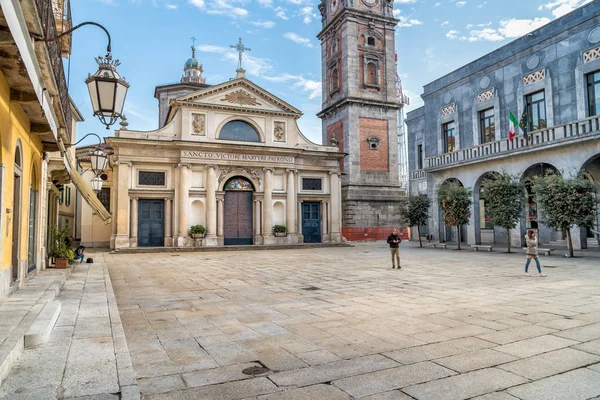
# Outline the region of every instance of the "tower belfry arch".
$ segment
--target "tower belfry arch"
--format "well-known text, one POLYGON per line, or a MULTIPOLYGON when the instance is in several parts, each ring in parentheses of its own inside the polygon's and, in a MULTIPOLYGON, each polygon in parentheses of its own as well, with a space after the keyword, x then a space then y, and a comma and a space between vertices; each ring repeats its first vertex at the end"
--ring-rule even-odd
POLYGON ((399 148, 398 144, 399 112, 403 105, 398 100, 396 86, 395 41, 394 31, 398 21, 393 15, 393 0, 321 0, 319 7, 322 17, 322 31, 317 35, 321 42, 322 60, 322 109, 318 115, 322 119, 323 143, 335 145, 349 155, 339 164, 342 171, 342 225, 344 235, 351 240, 358 233, 370 229, 400 226, 399 201, 407 194, 399 179, 399 148))

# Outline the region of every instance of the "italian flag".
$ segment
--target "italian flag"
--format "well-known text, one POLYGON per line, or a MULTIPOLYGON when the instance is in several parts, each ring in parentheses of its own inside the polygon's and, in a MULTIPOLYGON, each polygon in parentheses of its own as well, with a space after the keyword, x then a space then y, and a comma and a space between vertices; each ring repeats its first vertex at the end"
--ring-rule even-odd
POLYGON ((517 119, 509 109, 509 135, 509 139, 511 142, 516 135, 516 130, 519 124, 517 119))

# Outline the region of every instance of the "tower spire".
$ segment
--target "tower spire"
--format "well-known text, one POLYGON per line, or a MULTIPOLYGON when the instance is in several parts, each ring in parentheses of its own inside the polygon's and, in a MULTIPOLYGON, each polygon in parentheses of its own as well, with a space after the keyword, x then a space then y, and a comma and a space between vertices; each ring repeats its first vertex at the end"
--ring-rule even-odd
POLYGON ((191 59, 190 57, 184 64, 184 74, 182 78, 181 77, 181 82, 201 83, 205 83, 205 78, 202 76, 203 70, 202 66, 199 61, 195 57, 195 45, 196 37, 191 37, 192 43, 191 49, 192 51, 191 59))

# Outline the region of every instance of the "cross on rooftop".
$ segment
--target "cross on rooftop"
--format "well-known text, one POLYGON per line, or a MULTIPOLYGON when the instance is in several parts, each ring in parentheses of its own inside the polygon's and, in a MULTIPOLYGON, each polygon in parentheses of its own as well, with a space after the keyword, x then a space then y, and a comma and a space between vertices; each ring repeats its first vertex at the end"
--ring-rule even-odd
POLYGON ((238 69, 242 69, 242 56, 245 51, 251 51, 251 49, 244 46, 242 42, 242 38, 239 38, 238 44, 234 45, 230 45, 230 47, 235 49, 237 50, 239 54, 238 69))

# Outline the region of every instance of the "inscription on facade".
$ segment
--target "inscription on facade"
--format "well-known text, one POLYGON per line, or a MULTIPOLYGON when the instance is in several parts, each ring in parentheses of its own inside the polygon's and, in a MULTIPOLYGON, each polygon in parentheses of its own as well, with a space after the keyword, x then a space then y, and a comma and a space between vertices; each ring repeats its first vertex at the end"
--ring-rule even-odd
POLYGON ((182 153, 182 158, 188 158, 210 160, 239 161, 265 162, 280 163, 294 163, 296 158, 289 156, 259 155, 225 153, 183 150, 182 153))

